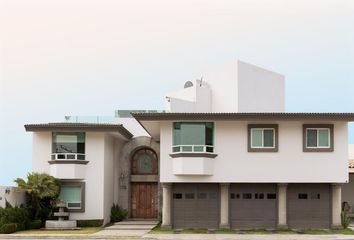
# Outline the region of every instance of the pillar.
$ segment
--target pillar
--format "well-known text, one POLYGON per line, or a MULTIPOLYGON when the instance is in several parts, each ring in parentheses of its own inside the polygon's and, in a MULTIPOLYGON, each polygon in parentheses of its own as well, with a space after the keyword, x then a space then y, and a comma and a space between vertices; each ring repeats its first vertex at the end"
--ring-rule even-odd
POLYGON ((331 185, 332 189, 332 228, 341 228, 341 193, 342 185, 340 184, 333 184, 331 185))
POLYGON ((172 228, 171 219, 171 210, 172 192, 172 184, 170 183, 162 183, 163 200, 162 203, 162 221, 161 228, 166 229, 170 229, 172 228))
POLYGON ((220 228, 230 228, 229 219, 229 192, 230 184, 228 183, 221 183, 220 186, 220 228))
POLYGON ((288 228, 287 221, 287 183, 279 183, 278 186, 278 222, 277 227, 280 228, 288 228))

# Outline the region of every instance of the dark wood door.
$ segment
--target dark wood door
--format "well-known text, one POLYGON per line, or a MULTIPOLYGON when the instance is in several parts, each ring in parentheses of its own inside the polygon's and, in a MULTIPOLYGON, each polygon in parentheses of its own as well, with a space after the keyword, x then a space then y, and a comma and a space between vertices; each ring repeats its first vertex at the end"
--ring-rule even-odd
POLYGON ((134 218, 157 218, 157 183, 132 183, 131 188, 131 217, 134 218))

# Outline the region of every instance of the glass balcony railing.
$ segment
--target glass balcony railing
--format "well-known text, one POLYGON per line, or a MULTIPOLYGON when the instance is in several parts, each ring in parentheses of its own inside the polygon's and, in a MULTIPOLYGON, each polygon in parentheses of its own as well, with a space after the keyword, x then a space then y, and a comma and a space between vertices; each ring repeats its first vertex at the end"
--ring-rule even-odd
POLYGON ((71 123, 109 123, 113 123, 115 118, 114 116, 65 116, 65 121, 71 123))

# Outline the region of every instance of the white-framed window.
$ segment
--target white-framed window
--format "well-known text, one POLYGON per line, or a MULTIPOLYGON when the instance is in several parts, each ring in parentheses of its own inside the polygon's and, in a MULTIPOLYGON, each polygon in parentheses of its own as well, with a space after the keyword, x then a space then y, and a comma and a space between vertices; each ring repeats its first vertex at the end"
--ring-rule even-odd
POLYGON ((67 207, 69 211, 74 212, 84 212, 84 207, 85 195, 84 197, 85 191, 85 186, 84 182, 63 182, 61 186, 60 196, 57 198, 65 202, 67 207))
POLYGON ((275 129, 273 128, 251 128, 251 148, 275 148, 275 129))
POLYGON ((330 148, 331 144, 331 133, 330 128, 306 128, 306 148, 330 148))

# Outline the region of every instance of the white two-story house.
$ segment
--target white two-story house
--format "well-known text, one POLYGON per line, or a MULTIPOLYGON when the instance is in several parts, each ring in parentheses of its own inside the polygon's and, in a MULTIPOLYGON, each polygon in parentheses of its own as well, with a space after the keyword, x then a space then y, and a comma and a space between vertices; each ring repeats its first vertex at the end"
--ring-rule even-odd
POLYGON ((60 198, 66 201, 72 219, 102 219, 107 223, 112 204, 117 203, 129 211, 129 218, 157 218, 162 212, 162 228, 233 228, 237 229, 252 228, 322 228, 339 227, 341 223, 342 185, 348 182, 348 122, 354 120, 354 113, 285 113, 284 76, 240 61, 235 61, 207 72, 200 80, 186 82, 183 89, 166 95, 166 112, 137 112, 121 114, 112 123, 90 123, 78 120, 73 122, 25 125, 26 130, 33 132, 33 171, 48 173, 60 179, 62 183, 60 198))

